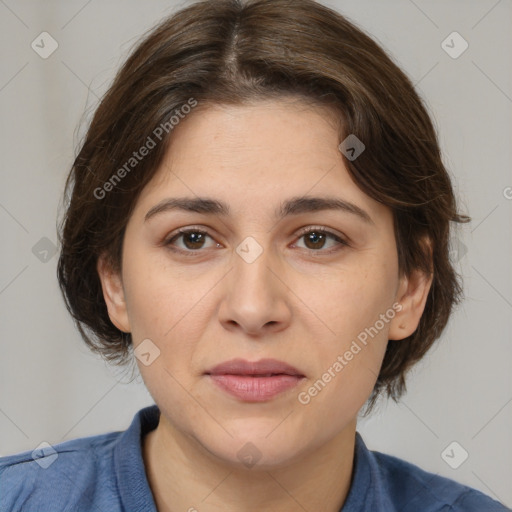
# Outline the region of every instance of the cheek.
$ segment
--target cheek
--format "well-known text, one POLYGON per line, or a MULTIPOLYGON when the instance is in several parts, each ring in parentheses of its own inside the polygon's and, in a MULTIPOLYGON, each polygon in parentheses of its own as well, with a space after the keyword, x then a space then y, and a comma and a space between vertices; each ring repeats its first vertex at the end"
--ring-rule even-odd
POLYGON ((197 288, 187 284, 187 280, 174 269, 165 264, 161 248, 153 254, 149 251, 137 251, 137 247, 133 247, 125 261, 125 266, 123 270, 123 278, 125 282, 125 295, 133 336, 135 340, 148 337, 164 341, 180 323, 181 319, 186 320, 187 312, 201 299, 201 293, 197 288))
MULTIPOLYGON (((208 306, 206 293, 213 285, 209 280, 216 280, 211 276, 201 282, 179 274, 176 270, 164 265, 161 260, 150 260, 147 256, 145 261, 133 257, 125 266, 126 280, 126 297, 133 341, 135 347, 144 340, 149 339, 155 344, 160 354, 152 366, 145 366, 137 361, 142 375, 151 393, 161 386, 171 394, 170 383, 188 385, 193 377, 195 355, 208 315, 204 308, 208 306)), ((174 396, 173 400, 179 400, 179 396, 174 396)))
MULTIPOLYGON (((397 270, 395 266, 383 261, 378 261, 376 257, 373 263, 354 267, 340 275, 338 279, 329 281, 329 286, 325 288, 322 300, 330 318, 332 329, 339 338, 343 339, 345 343, 349 340, 356 339, 359 334, 374 325, 379 319, 381 314, 385 314, 393 304, 397 282, 397 270)), ((383 327, 379 321, 379 331, 384 331, 386 335, 390 323, 385 323, 383 327)))
MULTIPOLYGON (((332 282, 325 288, 322 300, 326 307, 329 326, 336 335, 331 337, 332 342, 316 344, 319 365, 314 380, 318 395, 324 395, 317 401, 325 406, 325 413, 331 416, 342 414, 338 409, 329 410, 329 404, 337 403, 346 405, 349 410, 362 406, 375 384, 386 349, 390 323, 395 313, 392 307, 394 300, 394 293, 397 283, 394 267, 376 261, 375 264, 343 275, 336 283, 332 282)), ((317 392, 311 389, 312 395, 317 392)))

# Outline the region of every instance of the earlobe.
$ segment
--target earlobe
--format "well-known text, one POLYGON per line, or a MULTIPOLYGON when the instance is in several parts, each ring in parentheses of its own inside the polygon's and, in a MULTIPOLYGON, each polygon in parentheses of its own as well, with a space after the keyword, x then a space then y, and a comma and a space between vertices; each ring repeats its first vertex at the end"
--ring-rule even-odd
POLYGON ((402 276, 396 300, 401 305, 401 309, 397 313, 391 322, 388 335, 388 339, 393 340, 400 340, 412 335, 417 328, 424 310, 433 279, 433 274, 419 270, 415 270, 408 276, 402 276))
POLYGON ((125 296, 121 277, 118 272, 114 272, 108 264, 103 256, 99 256, 97 263, 97 270, 101 283, 104 299, 107 306, 109 316, 112 323, 120 330, 127 333, 131 332, 127 311, 125 296))

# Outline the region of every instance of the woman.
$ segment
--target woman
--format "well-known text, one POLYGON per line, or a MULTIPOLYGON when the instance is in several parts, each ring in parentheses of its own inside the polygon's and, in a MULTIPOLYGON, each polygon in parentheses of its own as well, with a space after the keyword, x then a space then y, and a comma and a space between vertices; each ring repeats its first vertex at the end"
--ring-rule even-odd
POLYGON ((134 357, 156 405, 140 410, 127 430, 75 440, 0 459, 1 510, 254 511, 502 511, 505 507, 476 490, 424 471, 402 460, 368 450, 356 429, 358 412, 366 405, 368 413, 381 393, 398 400, 405 388, 405 375, 440 336, 462 291, 448 255, 449 223, 469 220, 459 213, 432 123, 410 81, 373 40, 332 10, 310 0, 225 0, 194 3, 160 24, 134 50, 100 104, 67 180, 70 199, 62 226, 58 278, 68 308, 88 346, 113 363, 124 364, 134 357))

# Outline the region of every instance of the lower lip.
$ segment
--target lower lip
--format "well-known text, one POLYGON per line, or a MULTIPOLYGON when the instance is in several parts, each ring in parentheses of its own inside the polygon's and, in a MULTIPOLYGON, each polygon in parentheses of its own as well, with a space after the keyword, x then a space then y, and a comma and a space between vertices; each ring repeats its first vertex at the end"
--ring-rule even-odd
POLYGON ((294 387, 301 381, 303 377, 283 374, 268 377, 248 376, 226 374, 218 375, 210 375, 213 382, 222 389, 228 393, 244 401, 251 402, 261 402, 266 401, 294 387))

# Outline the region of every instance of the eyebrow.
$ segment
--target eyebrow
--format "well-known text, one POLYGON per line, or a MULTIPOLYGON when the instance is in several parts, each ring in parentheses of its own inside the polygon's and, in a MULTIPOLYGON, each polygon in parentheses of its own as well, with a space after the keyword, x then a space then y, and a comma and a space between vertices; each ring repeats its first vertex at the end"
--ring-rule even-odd
MULTIPOLYGON (((276 210, 274 214, 278 221, 288 216, 324 210, 332 210, 341 211, 355 215, 366 223, 374 225, 375 223, 367 212, 360 207, 352 203, 336 197, 323 197, 302 196, 291 198, 282 203, 276 210)), ((161 213, 176 210, 226 217, 230 215, 230 206, 223 202, 212 198, 204 197, 177 197, 164 199, 148 211, 145 216, 144 222, 161 213)))

